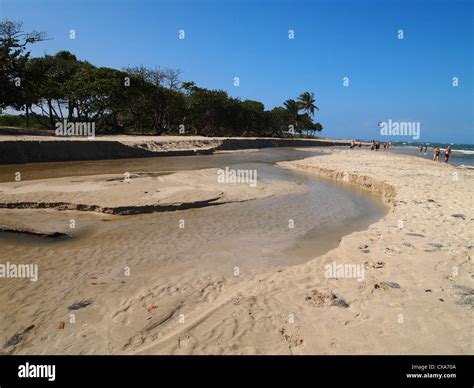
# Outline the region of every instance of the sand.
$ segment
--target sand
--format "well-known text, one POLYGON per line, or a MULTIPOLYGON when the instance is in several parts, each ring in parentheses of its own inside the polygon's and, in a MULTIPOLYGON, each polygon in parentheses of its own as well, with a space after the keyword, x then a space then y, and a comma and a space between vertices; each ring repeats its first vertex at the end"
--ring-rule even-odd
POLYGON ((44 209, 90 211, 106 214, 128 215, 188 209, 244 201, 295 192, 300 192, 305 189, 299 185, 284 181, 258 182, 258 175, 253 176, 241 174, 237 180, 237 170, 233 171, 236 175, 235 182, 231 181, 230 170, 227 176, 229 183, 219 183, 219 177, 225 178, 225 169, 208 169, 176 172, 167 174, 146 172, 84 176, 0 183, 0 208, 19 209, 44 209))
POLYGON ((339 146, 346 146, 351 143, 347 140, 323 139, 233 137, 169 136, 105 135, 92 138, 82 137, 35 136, 30 134, 20 135, 13 135, 17 130, 6 131, 0 127, 0 164, 10 164, 44 162, 130 158, 165 156, 182 156, 204 154, 211 154, 217 151, 252 149, 271 147, 339 146))
POLYGON ((337 248, 306 263, 250 277, 235 272, 225 276, 195 270, 190 277, 184 263, 181 271, 157 273, 153 265, 142 266, 130 276, 124 276, 119 256, 107 268, 92 274, 88 269, 97 267, 85 256, 75 263, 66 259, 51 264, 43 274, 48 279, 34 284, 26 280, 19 285, 12 280, 1 280, 0 303, 7 306, 9 315, 1 319, 1 334, 5 342, 13 335, 34 324, 21 344, 2 351, 17 354, 473 354, 473 309, 472 268, 474 201, 474 172, 407 156, 360 150, 333 151, 329 154, 292 162, 283 162, 279 165, 351 183, 381 195, 392 209, 385 217, 365 230, 345 236, 337 248), (334 263, 356 265, 364 270, 363 280, 350 277, 327 278, 327 266, 334 263), (90 305, 75 311, 67 310, 75 301, 92 300, 90 305), (42 303, 38 304, 34 297, 42 294, 42 303))

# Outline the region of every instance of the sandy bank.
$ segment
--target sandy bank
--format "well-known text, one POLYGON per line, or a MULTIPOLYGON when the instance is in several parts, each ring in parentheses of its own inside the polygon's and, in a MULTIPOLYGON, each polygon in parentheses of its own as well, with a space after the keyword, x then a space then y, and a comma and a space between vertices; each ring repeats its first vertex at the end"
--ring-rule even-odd
POLYGON ((21 227, 15 226, 15 227, 7 225, 0 225, 0 232, 12 233, 19 234, 23 234, 42 237, 47 237, 54 238, 65 237, 69 236, 65 233, 56 231, 49 232, 51 231, 38 230, 25 227, 21 227))
POLYGON ((0 208, 17 209, 44 209, 90 211, 108 214, 126 215, 190 209, 261 198, 293 192, 300 192, 304 189, 296 184, 282 181, 258 182, 258 177, 249 181, 222 183, 218 181, 218 169, 203 169, 205 170, 182 171, 168 174, 154 173, 132 173, 60 178, 19 182, 0 183, 0 208))
MULTIPOLYGON (((181 312, 189 312, 186 323, 181 325, 173 321, 160 326, 161 338, 128 347, 126 352, 149 353, 223 353, 331 354, 473 354, 473 319, 474 291, 472 287, 472 265, 474 205, 474 173, 450 166, 398 155, 353 150, 334 152, 330 155, 280 164, 350 182, 381 194, 393 209, 386 217, 365 231, 354 233, 343 238, 339 247, 309 263, 240 283, 223 285, 211 281, 207 286, 216 291, 211 300, 198 302, 193 306, 179 307, 174 318, 181 312), (333 279, 325 277, 327 266, 335 263, 363 266, 364 280, 341 277, 333 279)), ((142 332, 145 339, 150 337, 142 332)))
POLYGON ((339 140, 288 139, 272 138, 228 138, 193 136, 127 136, 123 135, 111 136, 99 136, 91 139, 76 137, 64 138, 52 136, 36 136, 26 135, 22 136, 2 135, 0 139, 0 164, 86 160, 92 160, 165 156, 169 156, 205 154, 211 154, 215 151, 219 151, 273 147, 298 147, 348 145, 349 141, 339 140))

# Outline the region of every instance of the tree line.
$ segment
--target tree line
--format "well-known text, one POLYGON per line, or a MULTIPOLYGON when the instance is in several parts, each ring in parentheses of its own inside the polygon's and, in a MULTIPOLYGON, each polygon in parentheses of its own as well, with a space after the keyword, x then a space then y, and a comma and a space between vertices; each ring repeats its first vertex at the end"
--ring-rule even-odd
POLYGON ((106 67, 97 67, 86 61, 79 60, 75 55, 67 51, 61 51, 56 54, 32 58, 29 49, 31 45, 46 39, 44 32, 23 32, 21 22, 5 20, 0 22, 0 109, 10 108, 23 112, 26 127, 38 125, 47 128, 54 128, 57 122, 66 120, 70 122, 94 122, 97 131, 103 133, 134 133, 159 135, 174 134, 213 136, 287 136, 321 132, 322 126, 314 121, 316 107, 314 94, 309 92, 302 93, 298 98, 286 100, 282 106, 267 111, 261 102, 230 97, 225 90, 211 90, 198 86, 193 82, 180 81, 180 72, 172 69, 150 69, 142 66, 125 68, 120 70, 106 67))

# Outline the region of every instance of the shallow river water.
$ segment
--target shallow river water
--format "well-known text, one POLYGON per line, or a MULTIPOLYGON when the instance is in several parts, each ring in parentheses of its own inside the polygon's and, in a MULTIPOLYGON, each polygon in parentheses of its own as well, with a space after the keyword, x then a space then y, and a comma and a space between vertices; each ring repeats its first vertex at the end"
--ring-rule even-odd
POLYGON ((285 148, 273 148, 252 152, 225 153, 213 155, 77 162, 65 162, 0 166, 0 181, 12 181, 16 171, 21 172, 23 180, 85 175, 132 172, 164 172, 215 167, 245 168, 258 170, 258 181, 275 179, 296 182, 307 187, 307 192, 191 210, 130 216, 107 216, 100 214, 76 212, 59 212, 51 210, 0 210, 0 217, 9 224, 19 220, 35 226, 46 226, 63 230, 71 218, 76 219, 76 229, 72 231, 73 238, 53 241, 42 238, 4 233, 0 235, 0 261, 39 262, 46 268, 60 268, 60 263, 76 263, 77 275, 95 271, 102 272, 111 266, 118 269, 128 266, 155 268, 164 275, 179 268, 231 275, 237 266, 241 273, 251 275, 273 268, 306 262, 336 247, 343 236, 366 228, 386 214, 387 209, 379 198, 353 187, 275 166, 276 161, 300 159, 321 154, 315 151, 301 151, 285 148))

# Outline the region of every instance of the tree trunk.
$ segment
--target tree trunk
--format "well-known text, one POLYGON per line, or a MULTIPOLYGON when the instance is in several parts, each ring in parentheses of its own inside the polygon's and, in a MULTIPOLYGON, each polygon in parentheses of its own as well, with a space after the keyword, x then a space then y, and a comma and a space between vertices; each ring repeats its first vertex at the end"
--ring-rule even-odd
POLYGON ((52 103, 50 99, 48 99, 48 104, 50 120, 51 128, 53 128, 55 127, 53 114, 53 110, 52 103))
POLYGON ((29 106, 27 105, 25 105, 25 110, 26 124, 27 129, 29 126, 29 106))

